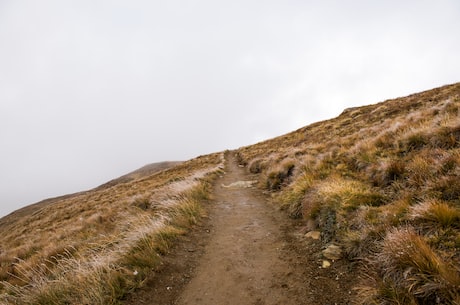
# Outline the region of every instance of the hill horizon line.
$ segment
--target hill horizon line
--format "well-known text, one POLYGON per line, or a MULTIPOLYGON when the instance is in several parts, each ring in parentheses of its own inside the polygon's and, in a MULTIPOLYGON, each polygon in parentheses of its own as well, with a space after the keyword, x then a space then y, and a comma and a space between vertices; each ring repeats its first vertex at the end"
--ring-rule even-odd
MULTIPOLYGON (((125 174, 123 174, 117 178, 110 179, 110 180, 92 188, 71 193, 63 194, 41 199, 21 207, 4 215, 0 215, 0 220, 5 217, 23 210, 27 210, 36 206, 40 206, 50 204, 59 200, 79 195, 112 185, 121 182, 126 182, 134 179, 134 176, 139 176, 142 172, 143 176, 147 173, 151 174, 163 170, 185 161, 159 161, 157 162, 149 163, 125 174)), ((289 132, 266 139, 247 145, 239 147, 242 148, 255 145, 279 138, 309 127, 333 120, 349 113, 360 109, 385 103, 389 101, 402 99, 434 90, 458 84, 459 82, 454 83, 433 87, 433 88, 410 94, 398 97, 390 98, 370 104, 365 105, 348 107, 343 109, 341 113, 337 116, 313 122, 309 124, 289 132)), ((216 152, 210 152, 209 154, 218 153, 216 152)))

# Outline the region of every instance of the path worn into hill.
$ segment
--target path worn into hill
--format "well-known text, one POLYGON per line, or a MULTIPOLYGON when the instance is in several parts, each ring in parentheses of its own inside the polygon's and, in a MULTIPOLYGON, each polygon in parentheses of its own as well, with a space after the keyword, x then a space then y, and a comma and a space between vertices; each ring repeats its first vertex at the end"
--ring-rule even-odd
POLYGON ((339 304, 348 304, 349 291, 349 282, 345 277, 344 267, 339 264, 337 268, 319 269, 321 259, 318 255, 320 247, 319 241, 308 241, 303 237, 297 237, 291 232, 299 232, 292 220, 268 203, 267 198, 258 190, 240 181, 251 181, 257 178, 248 174, 238 166, 232 154, 228 154, 226 172, 218 181, 214 189, 213 202, 209 209, 209 217, 202 226, 181 240, 171 254, 166 257, 163 266, 141 291, 135 294, 127 304, 136 304, 217 305, 236 304, 240 305, 339 304))
POLYGON ((213 304, 299 304, 290 290, 293 285, 289 283, 289 278, 294 273, 289 263, 282 259, 282 250, 285 245, 279 225, 273 217, 273 209, 267 206, 264 199, 256 195, 254 191, 237 181, 249 181, 242 169, 238 168, 234 160, 230 160, 227 173, 215 193, 215 200, 218 207, 214 212, 212 216, 213 227, 215 231, 197 270, 195 276, 187 286, 179 298, 178 305, 213 304))

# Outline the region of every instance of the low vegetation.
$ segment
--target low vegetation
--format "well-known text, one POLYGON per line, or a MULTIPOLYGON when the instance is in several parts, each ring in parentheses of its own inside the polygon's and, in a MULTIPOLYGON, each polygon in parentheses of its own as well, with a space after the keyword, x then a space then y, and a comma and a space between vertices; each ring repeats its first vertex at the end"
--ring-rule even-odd
POLYGON ((321 231, 321 239, 325 246, 331 243, 340 245, 346 253, 346 259, 358 266, 361 283, 355 287, 357 304, 460 304, 460 83, 369 106, 347 109, 337 118, 313 124, 284 136, 239 149, 239 163, 246 165, 251 172, 260 174, 260 186, 271 192, 273 200, 292 217, 303 219, 308 228, 321 231))
MULTIPOLYGON (((237 153, 238 161, 252 173, 259 175, 259 186, 272 195, 272 199, 293 218, 303 221, 309 230, 319 230, 325 247, 331 244, 339 246, 353 271, 360 275, 354 290, 355 304, 460 304, 460 83, 372 105, 348 109, 336 118, 313 124, 283 136, 239 149, 237 153)), ((199 221, 203 214, 203 203, 208 200, 210 184, 215 174, 222 170, 223 154, 212 154, 175 165, 171 168, 155 173, 146 168, 143 174, 128 175, 93 190, 50 200, 0 219, 0 302, 15 304, 114 304, 142 284, 156 267, 176 239, 199 221)))
POLYGON ((179 164, 169 169, 135 178, 115 180, 105 186, 73 196, 68 196, 35 210, 32 214, 10 221, 14 214, 2 220, 2 235, 0 239, 0 303, 15 304, 115 304, 127 294, 139 287, 157 266, 176 239, 199 221, 204 212, 203 204, 209 199, 211 181, 222 168, 223 154, 214 154, 201 157, 179 164))

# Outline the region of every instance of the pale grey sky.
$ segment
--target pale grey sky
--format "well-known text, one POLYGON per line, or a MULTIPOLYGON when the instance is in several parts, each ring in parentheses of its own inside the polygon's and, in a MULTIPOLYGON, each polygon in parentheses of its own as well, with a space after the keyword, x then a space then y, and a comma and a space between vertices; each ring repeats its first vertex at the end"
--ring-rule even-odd
POLYGON ((345 108, 372 103, 460 81, 460 2, 456 0, 424 1, 363 1, 315 1, 301 0, 267 1, 235 0, 231 1, 63 0, 0 0, 0 217, 20 207, 46 198, 88 189, 149 163, 166 160, 186 160, 199 155, 238 147, 283 134, 313 122, 336 116, 345 108))

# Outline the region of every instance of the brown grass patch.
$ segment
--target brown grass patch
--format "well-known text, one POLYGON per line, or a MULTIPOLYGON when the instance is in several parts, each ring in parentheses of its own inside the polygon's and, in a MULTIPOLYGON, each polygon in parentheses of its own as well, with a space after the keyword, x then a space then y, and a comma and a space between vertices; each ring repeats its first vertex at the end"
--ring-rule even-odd
MULTIPOLYGON (((376 255, 373 264, 380 272, 380 276, 386 289, 399 291, 403 293, 394 295, 394 297, 404 297, 401 299, 395 299, 394 302, 400 302, 401 305, 406 300, 406 296, 409 295, 416 300, 417 304, 453 304, 452 301, 458 298, 459 294, 460 276, 459 271, 451 265, 442 260, 425 241, 422 237, 409 228, 391 230, 383 242, 383 247, 380 253, 376 255)), ((379 296, 385 296, 385 293, 380 293, 379 296)))

